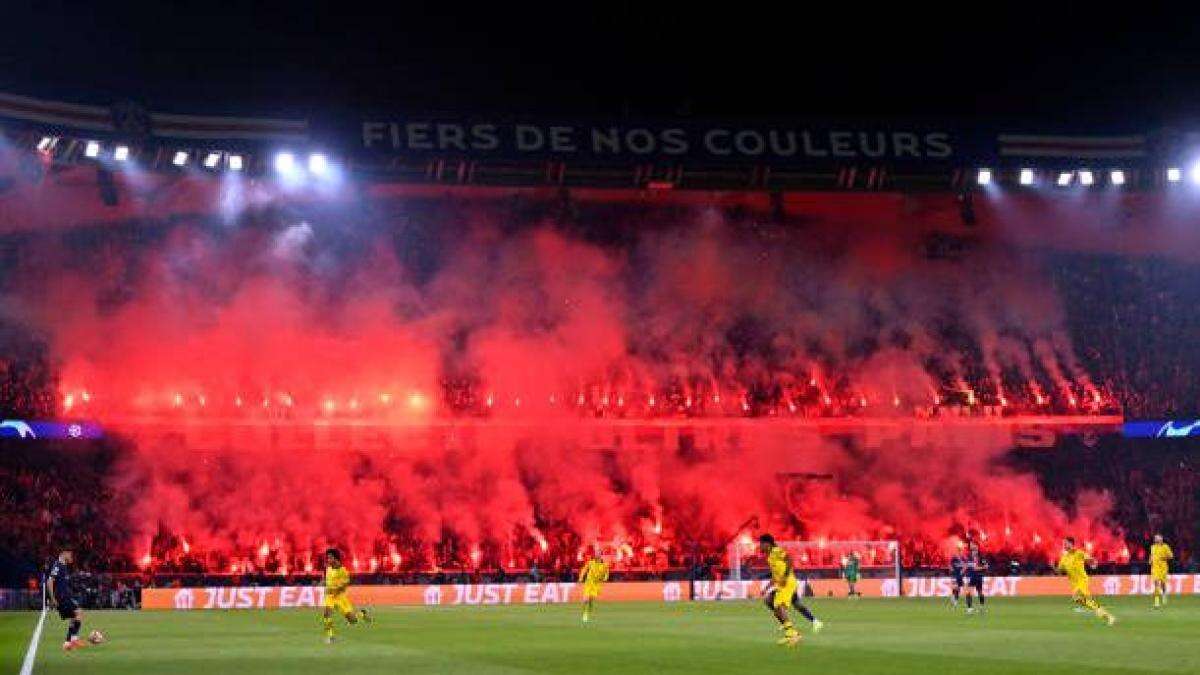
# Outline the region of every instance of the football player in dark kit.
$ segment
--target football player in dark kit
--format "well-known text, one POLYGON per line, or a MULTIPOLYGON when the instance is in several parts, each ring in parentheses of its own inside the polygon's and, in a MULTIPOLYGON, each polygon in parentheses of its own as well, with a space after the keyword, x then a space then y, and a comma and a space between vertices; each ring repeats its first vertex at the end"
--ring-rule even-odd
POLYGON ((966 582, 966 598, 967 612, 972 614, 976 611, 973 606, 973 596, 977 595, 979 600, 979 610, 983 611, 986 600, 983 590, 983 574, 987 567, 987 561, 981 556, 977 542, 970 542, 965 562, 966 582))
POLYGON ((955 554, 950 561, 950 571, 952 579, 952 601, 951 606, 957 609, 962 590, 964 586, 964 577, 966 564, 966 560, 964 556, 960 554, 955 554))
POLYGON ((66 637, 62 648, 67 651, 87 646, 79 637, 82 624, 83 614, 74 596, 73 583, 73 553, 69 548, 61 552, 50 570, 47 588, 47 601, 50 607, 56 609, 61 619, 68 622, 66 637))

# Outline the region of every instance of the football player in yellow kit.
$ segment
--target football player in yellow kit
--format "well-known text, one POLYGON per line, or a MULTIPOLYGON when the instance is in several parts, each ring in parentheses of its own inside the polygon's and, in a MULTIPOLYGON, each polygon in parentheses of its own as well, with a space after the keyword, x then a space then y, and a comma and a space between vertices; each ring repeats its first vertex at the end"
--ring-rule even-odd
POLYGON ((594 554, 584 565, 579 574, 579 583, 582 584, 584 604, 582 619, 584 623, 589 622, 591 614, 594 610, 595 602, 598 597, 601 584, 608 580, 609 570, 607 565, 599 556, 594 554))
POLYGON ((1174 556, 1170 546, 1166 544, 1162 534, 1155 534, 1153 542, 1150 548, 1150 567, 1154 593, 1153 608, 1159 608, 1166 604, 1167 585, 1169 572, 1169 562, 1174 556))
POLYGON ((798 581, 795 577, 791 560, 786 550, 777 545, 772 535, 764 533, 759 539, 760 550, 766 558, 771 575, 771 587, 764 596, 764 603, 778 621, 783 634, 778 643, 782 645, 795 646, 802 638, 789 617, 788 609, 798 588, 798 581))
POLYGON ((341 614, 350 625, 357 624, 360 618, 367 624, 373 620, 366 609, 356 611, 348 596, 348 590, 350 583, 350 574, 342 563, 340 552, 335 548, 328 548, 326 554, 324 608, 322 617, 326 642, 331 644, 334 640, 333 619, 333 610, 341 614))
POLYGON ((1064 550, 1056 569, 1067 576, 1071 584, 1073 598, 1076 603, 1092 612, 1111 626, 1116 622, 1116 618, 1104 608, 1095 601, 1090 592, 1087 566, 1091 559, 1089 555, 1082 549, 1076 547, 1073 537, 1067 537, 1064 541, 1064 550))

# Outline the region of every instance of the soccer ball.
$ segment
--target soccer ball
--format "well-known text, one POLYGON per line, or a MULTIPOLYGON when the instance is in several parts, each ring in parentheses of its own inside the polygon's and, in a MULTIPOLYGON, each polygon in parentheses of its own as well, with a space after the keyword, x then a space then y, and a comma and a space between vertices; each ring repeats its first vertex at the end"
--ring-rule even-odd
POLYGON ((96 645, 105 642, 107 638, 100 630, 92 630, 88 636, 88 641, 92 644, 96 645))

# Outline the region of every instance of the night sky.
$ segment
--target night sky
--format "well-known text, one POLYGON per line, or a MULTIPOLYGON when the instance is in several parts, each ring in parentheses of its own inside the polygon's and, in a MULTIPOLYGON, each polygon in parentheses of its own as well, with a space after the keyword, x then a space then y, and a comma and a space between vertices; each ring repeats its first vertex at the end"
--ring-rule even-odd
POLYGON ((374 111, 576 115, 915 118, 1043 129, 1139 130, 1169 124, 1193 129, 1200 118, 1200 24, 1184 14, 1101 7, 1000 9, 1000 3, 921 12, 874 9, 864 2, 839 13, 795 2, 788 11, 757 3, 670 3, 634 2, 533 4, 393 3, 387 12, 328 3, 316 9, 303 3, 205 3, 33 3, 5 8, 0 36, 0 90, 99 104, 130 98, 157 110, 306 116, 374 111))

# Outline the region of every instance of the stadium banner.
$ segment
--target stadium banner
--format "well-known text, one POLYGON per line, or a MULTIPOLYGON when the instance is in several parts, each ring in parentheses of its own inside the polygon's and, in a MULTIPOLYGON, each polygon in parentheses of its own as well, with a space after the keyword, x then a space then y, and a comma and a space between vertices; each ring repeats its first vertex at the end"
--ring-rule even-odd
MULTIPOLYGON (((572 582, 545 582, 450 585, 353 586, 350 591, 351 600, 357 604, 371 606, 419 606, 568 604, 582 601, 579 585, 572 582)), ((324 588, 319 586, 151 588, 142 590, 142 608, 158 610, 259 609, 320 608, 324 601, 324 588)), ((726 580, 697 581, 689 593, 689 581, 659 582, 613 582, 602 586, 600 599, 605 602, 658 602, 751 600, 761 597, 769 582, 765 580, 741 581, 726 580)), ((991 597, 1068 596, 1071 588, 1063 577, 998 576, 984 578, 984 593, 991 597)), ((1093 576, 1090 585, 1094 594, 1104 596, 1153 594, 1152 581, 1148 575, 1093 576)), ((951 596, 952 582, 951 577, 913 577, 901 581, 904 597, 938 598, 951 596)), ((895 579, 861 579, 856 587, 863 597, 899 597, 895 579)), ((807 581, 806 595, 818 597, 843 597, 847 586, 841 579, 807 581)), ((1172 594, 1200 595, 1200 574, 1176 574, 1169 577, 1168 592, 1172 594)))
POLYGON ((360 148, 365 151, 409 156, 607 161, 626 161, 640 159, 671 159, 712 164, 725 162, 802 163, 854 160, 952 162, 963 157, 965 146, 979 147, 961 134, 939 126, 893 124, 833 123, 808 124, 786 123, 688 122, 680 123, 628 120, 613 122, 586 122, 579 120, 529 121, 411 117, 403 119, 369 119, 361 123, 360 148))
MULTIPOLYGON (((355 153, 404 157, 481 160, 538 160, 618 163, 639 160, 699 165, 752 164, 771 166, 824 166, 862 163, 935 167, 986 161, 1002 167, 1037 160, 1039 166, 1070 166, 1084 159, 1094 166, 1137 166, 1163 156, 1168 148, 1180 147, 1182 140, 1166 132, 1099 134, 1078 130, 1017 133, 957 124, 952 120, 781 119, 777 120, 620 118, 613 120, 452 117, 426 114, 366 116, 357 130, 355 153)), ((333 134, 344 139, 338 144, 350 150, 350 130, 338 123, 333 134)))
POLYGON ((129 141, 166 149, 186 147, 273 151, 286 143, 294 151, 317 146, 344 160, 364 158, 489 161, 537 160, 630 165, 655 161, 698 166, 751 165, 785 168, 857 164, 923 166, 936 170, 984 162, 994 166, 1021 166, 1034 159, 1039 166, 1074 166, 1085 160, 1093 167, 1145 165, 1169 157, 1186 158, 1195 146, 1195 138, 1170 130, 988 129, 956 119, 783 118, 779 119, 620 118, 518 117, 451 115, 421 111, 363 111, 349 116, 325 110, 312 119, 186 114, 150 110, 141 102, 128 100, 82 103, 49 100, 0 91, 0 128, 92 139, 129 141))

